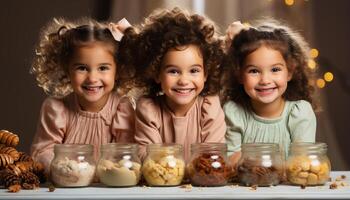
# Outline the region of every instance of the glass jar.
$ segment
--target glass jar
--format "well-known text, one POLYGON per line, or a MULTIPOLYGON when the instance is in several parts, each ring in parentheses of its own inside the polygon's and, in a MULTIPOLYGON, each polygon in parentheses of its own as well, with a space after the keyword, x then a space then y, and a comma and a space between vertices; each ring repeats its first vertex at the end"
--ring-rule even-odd
POLYGON ((196 143, 191 145, 191 158, 189 163, 187 169, 188 176, 191 181, 192 185, 199 186, 221 186, 226 185, 229 177, 229 169, 227 163, 227 145, 224 143, 196 143))
POLYGON ((147 147, 147 155, 143 163, 142 170, 142 174, 149 186, 175 186, 181 184, 182 180, 184 176, 185 168, 185 164, 183 156, 183 149, 182 145, 176 144, 148 144, 147 147))
POLYGON ((93 152, 93 145, 87 144, 56 144, 54 147, 54 158, 51 163, 50 168, 50 176, 51 180, 56 186, 61 187, 81 187, 90 185, 94 178, 95 174, 95 162, 93 152))
POLYGON ((141 162, 137 154, 138 152, 138 145, 136 144, 108 143, 110 144, 103 144, 100 149, 101 155, 97 167, 97 174, 99 178, 102 183, 108 186, 115 186, 120 187, 133 186, 137 184, 140 180, 141 162))
POLYGON ((308 186, 315 185, 322 185, 326 183, 329 179, 331 165, 326 153, 327 153, 327 145, 324 143, 292 143, 290 147, 289 156, 287 160, 287 167, 286 171, 288 180, 291 184, 298 185, 308 186))
POLYGON ((282 154, 280 150, 279 145, 274 143, 249 143, 245 144, 242 144, 242 155, 237 164, 238 168, 238 179, 241 184, 248 186, 267 186, 276 185, 280 183, 284 176, 284 161, 282 158, 282 154))

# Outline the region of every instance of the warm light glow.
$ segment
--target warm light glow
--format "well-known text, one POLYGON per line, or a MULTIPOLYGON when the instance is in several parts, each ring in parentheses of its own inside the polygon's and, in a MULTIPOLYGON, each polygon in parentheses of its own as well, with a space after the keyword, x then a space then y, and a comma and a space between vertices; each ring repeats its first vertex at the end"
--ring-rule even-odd
POLYGON ((243 25, 246 27, 250 27, 252 25, 248 22, 243 22, 243 25))
POLYGON ((285 0, 285 4, 289 6, 292 6, 294 4, 294 0, 285 0))
POLYGON ((334 77, 332 73, 330 72, 326 72, 324 75, 324 80, 328 82, 331 82, 332 81, 334 77))
POLYGON ((308 63, 308 67, 311 69, 315 69, 316 67, 316 63, 313 59, 309 59, 308 63))
POLYGON ((314 48, 310 50, 310 54, 311 58, 314 58, 318 57, 319 53, 320 52, 316 49, 314 48))
POLYGON ((325 80, 321 79, 319 79, 316 81, 317 87, 322 88, 324 88, 326 83, 325 80))

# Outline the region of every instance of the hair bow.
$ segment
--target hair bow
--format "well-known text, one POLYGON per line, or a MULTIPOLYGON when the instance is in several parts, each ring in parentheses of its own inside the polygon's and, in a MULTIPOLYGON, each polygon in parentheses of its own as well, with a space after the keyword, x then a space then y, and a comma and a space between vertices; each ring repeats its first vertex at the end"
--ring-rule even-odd
POLYGON ((122 37, 124 36, 123 32, 129 27, 131 26, 129 22, 124 18, 116 23, 110 23, 108 27, 108 28, 112 34, 112 35, 116 41, 121 41, 122 37))

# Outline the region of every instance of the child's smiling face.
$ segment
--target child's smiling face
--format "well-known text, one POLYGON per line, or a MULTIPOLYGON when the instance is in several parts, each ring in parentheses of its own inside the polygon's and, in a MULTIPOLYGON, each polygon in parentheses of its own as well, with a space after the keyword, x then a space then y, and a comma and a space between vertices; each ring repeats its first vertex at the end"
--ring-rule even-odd
POLYGON ((292 75, 288 70, 286 62, 280 52, 271 48, 267 47, 263 45, 248 55, 245 59, 240 81, 243 85, 245 91, 249 96, 253 105, 266 104, 270 104, 282 100, 282 94, 286 91, 288 82, 291 79, 292 75))
POLYGON ((178 47, 175 49, 170 49, 164 56, 162 61, 160 73, 158 77, 156 77, 156 82, 160 84, 163 91, 166 97, 166 103, 176 116, 184 116, 193 104, 196 98, 201 92, 203 90, 206 78, 203 60, 199 47, 195 45, 190 45, 186 46, 178 47))
POLYGON ((101 110, 107 101, 110 93, 114 88, 116 73, 116 65, 113 54, 110 47, 104 43, 97 42, 76 48, 69 63, 69 76, 71 83, 73 89, 83 110, 94 112, 97 112, 101 110))

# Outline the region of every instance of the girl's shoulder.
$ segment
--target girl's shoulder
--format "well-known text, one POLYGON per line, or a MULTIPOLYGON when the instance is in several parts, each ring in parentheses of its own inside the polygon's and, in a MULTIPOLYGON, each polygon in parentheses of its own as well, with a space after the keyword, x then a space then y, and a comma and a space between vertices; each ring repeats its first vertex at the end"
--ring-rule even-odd
POLYGON ((156 96, 158 97, 141 96, 137 101, 136 104, 136 110, 141 110, 146 113, 149 112, 160 112, 161 102, 161 97, 156 96))
POLYGON ((223 112, 221 105, 220 100, 218 95, 209 95, 207 96, 201 96, 196 100, 198 101, 200 105, 199 106, 201 110, 202 116, 203 117, 207 117, 209 118, 214 117, 220 115, 220 113, 224 113, 223 112))
POLYGON ((286 110, 286 114, 289 116, 296 117, 301 117, 305 116, 314 115, 314 112, 312 106, 308 101, 302 100, 298 100, 294 101, 286 101, 287 106, 286 110))
POLYGON ((238 115, 242 114, 246 114, 247 112, 246 110, 242 105, 238 104, 235 102, 231 100, 226 102, 225 102, 223 106, 223 111, 224 109, 225 114, 231 115, 232 114, 238 115))

